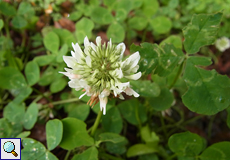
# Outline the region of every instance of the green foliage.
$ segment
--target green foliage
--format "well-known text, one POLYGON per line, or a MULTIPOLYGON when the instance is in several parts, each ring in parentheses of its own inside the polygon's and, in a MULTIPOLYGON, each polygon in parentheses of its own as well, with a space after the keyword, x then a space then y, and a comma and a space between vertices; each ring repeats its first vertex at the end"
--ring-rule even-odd
POLYGON ((215 70, 209 71, 197 67, 197 65, 205 65, 210 64, 210 59, 208 59, 200 57, 189 57, 187 60, 185 70, 184 79, 188 87, 188 91, 183 95, 182 99, 185 105, 191 110, 198 113, 210 115, 215 114, 220 111, 225 109, 225 108, 229 107, 230 101, 228 97, 230 96, 229 89, 230 81, 228 77, 226 76, 218 75, 216 71, 215 70), (203 100, 206 99, 206 101, 203 100))
POLYGON ((156 44, 144 43, 142 43, 141 46, 137 46, 133 45, 131 47, 131 51, 136 52, 134 51, 139 51, 141 56, 140 65, 140 69, 138 69, 144 73, 144 74, 148 74, 154 71, 154 73, 159 75, 160 76, 165 76, 172 72, 175 67, 180 64, 183 60, 184 59, 184 55, 182 51, 180 49, 176 48, 172 45, 166 44, 164 46, 160 47, 156 44))
POLYGON ((168 144, 171 150, 177 154, 183 156, 187 156, 189 157, 197 155, 205 148, 206 144, 204 140, 204 139, 197 135, 193 133, 189 132, 182 132, 184 133, 179 133, 172 135, 169 139, 168 144))
POLYGON ((58 51, 59 47, 59 39, 58 35, 54 32, 50 32, 46 35, 45 36, 43 41, 46 48, 53 53, 56 53, 58 51))
POLYGON ((72 159, 73 160, 82 160, 86 159, 89 160, 98 160, 97 156, 98 158, 98 151, 96 147, 90 147, 90 148, 83 152, 83 153, 75 155, 72 159))
POLYGON ((30 104, 26 111, 24 116, 24 120, 23 124, 25 129, 29 130, 32 129, 37 120, 38 112, 38 107, 36 103, 31 103, 33 104, 30 104))
POLYGON ((136 100, 128 100, 126 101, 121 103, 117 106, 119 109, 124 118, 130 123, 134 125, 139 125, 147 120, 147 118, 146 111, 144 110, 142 105, 136 100))
POLYGON ((183 29, 183 33, 185 38, 184 45, 186 52, 190 54, 193 54, 199 51, 200 47, 214 43, 217 33, 218 28, 219 30, 219 25, 221 20, 222 14, 220 11, 219 13, 208 15, 198 15, 194 16, 189 24, 183 29))
POLYGON ((8 3, 3 1, 1 1, 0 4, 0 10, 3 15, 8 16, 14 16, 16 13, 16 9, 8 3))
POLYGON ((125 31, 123 27, 118 23, 114 23, 110 25, 107 31, 107 36, 111 38, 113 41, 114 42, 116 43, 121 42, 124 40, 125 36, 125 31))
POLYGON ((33 85, 37 83, 39 81, 40 75, 40 71, 39 67, 35 61, 32 61, 28 62, 25 68, 25 73, 27 80, 27 81, 29 85, 33 85))
POLYGON ((91 17, 94 22, 99 24, 106 25, 104 24, 109 24, 113 21, 113 17, 110 12, 106 9, 102 7, 97 6, 99 7, 94 7, 91 13, 91 17))
POLYGON ((117 133, 120 133, 123 127, 123 123, 122 118, 120 112, 117 107, 112 107, 106 114, 106 115, 102 117, 102 125, 105 130, 105 131, 117 133))
POLYGON ((127 157, 131 157, 141 155, 152 153, 156 152, 157 150, 154 148, 144 144, 136 144, 132 146, 128 149, 127 153, 127 157))
POLYGON ((45 146, 41 143, 33 139, 29 138, 25 138, 24 140, 23 138, 22 144, 24 148, 22 149, 21 154, 21 158, 25 160, 36 160, 34 159, 41 160, 50 160, 50 159, 54 160, 58 160, 52 153, 46 150, 45 146))
POLYGON ((46 130, 47 142, 47 146, 49 150, 53 150, 56 146, 58 146, 62 139, 63 130, 63 126, 61 121, 57 119, 53 119, 55 120, 51 120, 46 123, 46 130))
POLYGON ((163 34, 169 32, 172 26, 171 20, 168 18, 164 16, 159 16, 151 20, 150 24, 154 31, 158 33, 159 34, 163 34))
POLYGON ((82 121, 75 118, 66 118, 62 120, 63 128, 63 137, 59 145, 63 148, 67 150, 71 150, 75 148, 75 147, 79 147, 83 145, 86 146, 90 146, 94 144, 94 140, 88 134, 86 128, 86 124, 82 121))
POLYGON ((94 28, 94 24, 93 21, 87 18, 82 18, 81 20, 76 23, 76 36, 78 40, 79 43, 83 43, 84 41, 85 36, 88 36, 86 37, 91 38, 92 34, 92 29, 94 28))
POLYGON ((228 159, 230 158, 230 154, 228 150, 228 148, 230 145, 230 143, 228 142, 218 142, 220 143, 216 143, 207 148, 200 156, 200 159, 202 160, 206 160, 210 159, 210 158, 214 160, 221 159, 228 159))
MULTIPOLYGON (((228 72, 228 50, 222 53, 217 52, 215 46, 206 46, 213 44, 218 36, 230 37, 229 27, 230 23, 230 1, 212 0, 192 0, 188 1, 170 0, 107 0, 99 1, 95 0, 43 1, 28 0, 30 1, 0 1, 0 108, 1 112, 0 125, 0 138, 22 138, 22 148, 21 160, 47 160, 68 159, 76 160, 121 159, 156 160, 162 159, 195 160, 209 160, 230 159, 228 150, 230 146, 228 141, 213 142, 217 139, 216 135, 226 135, 218 132, 227 130, 226 126, 230 127, 230 82, 228 72), (101 103, 97 95, 91 95, 91 91, 79 100, 84 91, 80 90, 69 89, 68 84, 69 79, 60 74, 66 66, 63 61, 63 56, 70 56, 72 48, 72 43, 78 43, 84 53, 83 43, 86 36, 94 43, 97 35, 102 37, 102 43, 106 43, 110 38, 114 44, 124 42, 126 48, 123 59, 125 60, 127 55, 139 51, 140 57, 138 72, 140 71, 142 75, 138 81, 130 81, 130 87, 141 96, 135 98, 121 93, 125 100, 119 100, 112 92, 109 96, 105 114, 100 120, 96 115, 100 110, 101 103), (90 100, 99 103, 89 107, 90 100), (36 135, 42 131, 47 135, 36 135), (204 138, 194 133, 201 133, 204 138), (51 13, 46 12, 49 7, 51 13), (47 148, 42 144, 47 143, 47 148), (210 117, 204 115, 215 115, 210 117), (206 148, 207 143, 211 145, 206 148)), ((80 67, 76 67, 72 74, 77 74, 82 71, 80 67)), ((70 76, 71 81, 78 81, 70 76)), ((118 86, 118 90, 123 86, 118 86)), ((122 82, 126 81, 125 77, 122 82)))

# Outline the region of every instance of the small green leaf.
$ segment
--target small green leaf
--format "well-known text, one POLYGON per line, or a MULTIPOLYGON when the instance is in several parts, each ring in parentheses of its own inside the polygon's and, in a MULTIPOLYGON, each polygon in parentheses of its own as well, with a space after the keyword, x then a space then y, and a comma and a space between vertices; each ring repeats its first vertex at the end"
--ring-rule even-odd
POLYGON ((84 42, 84 38, 87 36, 90 39, 92 35, 92 31, 94 27, 94 24, 92 20, 84 17, 85 18, 83 18, 77 22, 75 26, 76 26, 76 36, 79 44, 82 44, 84 42))
POLYGON ((191 21, 183 30, 184 38, 185 38, 184 43, 184 47, 187 53, 192 54, 197 53, 202 46, 213 44, 216 39, 217 31, 218 33, 219 26, 222 16, 223 13, 219 12, 215 14, 204 14, 194 15, 191 21))
POLYGON ((171 150, 177 154, 177 155, 184 156, 195 156, 199 154, 205 147, 206 145, 205 140, 196 134, 189 132, 185 132, 181 133, 177 133, 173 135, 169 138, 168 144, 171 150))
POLYGON ((70 160, 98 160, 98 151, 96 147, 91 147, 89 148, 83 152, 84 153, 74 155, 74 157, 70 160))
POLYGON ((37 159, 45 155, 46 149, 43 144, 33 139, 29 138, 25 138, 22 140, 22 144, 24 148, 21 151, 21 159, 26 160, 30 160, 35 158, 36 156, 36 160, 37 159))
POLYGON ((31 19, 32 17, 33 15, 34 17, 35 13, 34 9, 29 2, 21 2, 17 11, 17 14, 22 16, 27 19, 31 19))
POLYGON ((140 31, 144 29, 147 25, 148 21, 147 21, 146 17, 140 17, 136 16, 134 17, 129 19, 128 24, 130 28, 140 31))
POLYGON ((133 4, 133 0, 129 0, 121 1, 123 0, 119 0, 115 2, 113 8, 115 11, 119 11, 117 10, 123 9, 127 11, 128 13, 132 10, 133 4))
POLYGON ((150 154, 140 155, 139 158, 139 160, 159 160, 159 159, 156 154, 152 153, 150 154))
POLYGON ((22 88, 27 86, 27 84, 25 79, 21 72, 14 68, 10 67, 5 67, 0 69, 0 78, 1 80, 0 87, 4 89, 17 89, 22 88))
POLYGON ((68 45, 66 44, 64 44, 59 51, 57 57, 56 56, 56 61, 60 63, 63 62, 63 56, 67 54, 68 50, 68 45))
POLYGON ((73 21, 75 21, 79 19, 80 19, 81 15, 82 17, 82 12, 78 11, 74 11, 76 12, 71 12, 68 18, 69 19, 73 21))
POLYGON ((54 28, 56 29, 51 30, 57 34, 60 40, 60 46, 62 46, 66 44, 67 46, 68 44, 68 47, 72 48, 72 42, 73 44, 76 40, 73 34, 73 32, 72 34, 69 30, 65 29, 60 29, 54 28))
POLYGON ((100 139, 99 140, 103 142, 106 142, 119 143, 125 140, 125 138, 124 137, 119 135, 119 134, 107 132, 103 132, 105 133, 101 133, 99 136, 100 139))
POLYGON ((143 4, 142 7, 143 13, 146 15, 144 16, 151 17, 158 11, 159 5, 158 1, 156 0, 143 0, 143 4))
POLYGON ((127 14, 128 14, 127 10, 121 8, 117 10, 116 13, 115 17, 117 22, 122 22, 123 21, 127 18, 127 14))
POLYGON ((34 59, 35 63, 36 61, 39 66, 44 66, 49 64, 53 61, 56 56, 54 55, 44 55, 40 56, 36 56, 34 59))
POLYGON ((164 16, 159 16, 155 18, 150 21, 150 24, 154 31, 158 33, 159 34, 165 34, 169 32, 172 26, 172 23, 170 19, 164 16))
POLYGON ((140 96, 147 97, 156 97, 160 95, 160 88, 158 84, 150 82, 151 81, 145 80, 143 81, 131 81, 131 85, 133 90, 137 92, 140 96))
POLYGON ((0 31, 2 29, 4 25, 4 22, 1 18, 0 20, 0 31))
POLYGON ((180 36, 174 35, 172 35, 168 37, 162 41, 161 40, 160 47, 161 47, 167 43, 169 44, 173 44, 176 48, 178 48, 182 49, 182 40, 180 36))
POLYGON ((171 9, 175 9, 179 4, 179 0, 170 0, 168 4, 168 5, 171 9))
POLYGON ((113 107, 108 111, 105 113, 107 114, 102 117, 102 125, 105 130, 106 131, 116 133, 120 133, 122 131, 123 123, 121 115, 117 107, 113 107))
POLYGON ((174 97, 172 92, 169 92, 171 91, 167 88, 166 87, 162 88, 159 96, 155 97, 148 98, 149 103, 151 107, 155 110, 160 111, 166 110, 166 109, 170 108, 174 100, 174 97))
POLYGON ((16 103, 12 101, 13 102, 11 102, 4 108, 3 113, 4 118, 7 118, 10 122, 18 124, 22 124, 24 119, 25 110, 25 106, 22 104, 16 104, 16 103))
POLYGON ((189 57, 187 60, 184 75, 184 79, 188 87, 188 91, 182 96, 183 103, 192 111, 200 114, 211 115, 215 114, 229 107, 230 103, 230 91, 229 93, 230 87, 230 81, 228 77, 226 76, 220 75, 214 70, 210 71, 202 69, 195 65, 207 65, 211 63, 210 59, 197 57, 189 57))
POLYGON ((29 131, 25 131, 21 133, 16 136, 15 138, 21 138, 22 139, 27 137, 32 133, 29 131))
POLYGON ((128 144, 128 140, 124 137, 124 140, 123 141, 118 143, 106 142, 105 145, 106 143, 106 148, 108 151, 109 152, 113 154, 118 154, 120 155, 125 153, 127 149, 126 146, 128 144))
POLYGON ((90 146, 94 144, 94 142, 93 138, 88 135, 86 128, 86 124, 82 121, 75 118, 71 118, 69 117, 62 120, 63 126, 63 137, 61 143, 59 144, 62 148, 67 150, 71 150, 77 147, 79 147, 83 145, 86 146, 90 146))
POLYGON ((218 142, 220 143, 216 143, 212 145, 205 150, 203 152, 199 157, 201 160, 226 160, 230 159, 230 154, 229 150, 230 146, 230 142, 218 142))
POLYGON ((63 125, 61 121, 57 119, 52 119, 54 120, 49 120, 46 124, 46 133, 47 147, 49 150, 53 150, 54 148, 58 146, 62 139, 63 133, 63 125))
POLYGON ((139 61, 140 66, 139 70, 144 74, 148 74, 152 72, 154 69, 154 73, 159 75, 160 76, 166 76, 170 74, 179 64, 181 64, 184 58, 184 54, 181 49, 177 48, 170 44, 166 44, 161 47, 160 48, 157 44, 143 43, 142 42, 141 46, 137 46, 133 45, 131 47, 131 52, 134 52, 139 51, 140 53, 141 58, 140 63, 139 61))
POLYGON ((128 149, 127 154, 128 159, 130 157, 132 157, 141 155, 157 152, 157 151, 156 149, 145 144, 136 144, 132 146, 128 149))
POLYGON ((28 23, 27 23, 26 19, 21 16, 18 15, 16 16, 12 19, 12 23, 13 27, 17 28, 18 29, 22 29, 26 27, 28 23))
POLYGON ((66 79, 64 77, 60 77, 62 78, 59 78, 52 82, 50 86, 50 90, 52 93, 56 93, 64 89, 67 84, 66 79))
POLYGON ((68 117, 71 117, 76 118, 80 120, 85 121, 87 118, 90 112, 90 106, 86 104, 79 104, 81 105, 74 103, 73 102, 70 106, 71 108, 68 113, 68 117))
POLYGON ((90 15, 92 20, 97 23, 103 25, 109 24, 114 21, 112 14, 105 8, 98 6, 96 7, 94 7, 91 13, 91 15, 90 15))
POLYGON ((29 130, 32 129, 37 120, 38 112, 38 107, 36 103, 32 103, 28 108, 24 116, 24 125, 25 129, 29 130))
POLYGON ((33 91, 31 87, 28 86, 14 90, 11 90, 11 94, 15 97, 13 101, 16 103, 18 103, 18 104, 23 102, 28 96, 29 98, 29 96, 32 92, 33 91))
POLYGON ((13 131, 12 126, 9 121, 5 118, 1 118, 0 121, 0 129, 1 127, 0 132, 0 138, 9 138, 12 132, 13 131))
POLYGON ((125 31, 123 27, 118 23, 112 23, 109 27, 106 34, 107 34, 107 37, 111 38, 114 43, 118 43, 123 41, 125 37, 125 31))
POLYGON ((52 153, 48 151, 46 151, 45 155, 44 155, 37 160, 58 160, 58 158, 52 153))
POLYGON ((39 67, 35 61, 31 61, 27 63, 25 69, 25 74, 29 85, 31 86, 35 84, 39 81, 40 75, 40 71, 39 67))
POLYGON ((59 38, 57 34, 54 32, 52 31, 50 32, 46 35, 45 36, 43 40, 43 42, 46 48, 47 49, 53 53, 57 53, 59 48, 60 42, 59 38))
POLYGON ((141 137, 145 142, 145 143, 153 145, 157 145, 159 141, 159 137, 157 136, 155 132, 151 132, 149 127, 148 125, 143 127, 142 127, 140 131, 141 137))
POLYGON ((128 100, 124 102, 121 103, 117 106, 121 112, 124 118, 130 123, 134 125, 137 125, 142 123, 146 121, 147 119, 147 117, 145 109, 143 105, 139 103, 140 102, 135 99, 131 99, 133 100, 128 100))
POLYGON ((51 66, 49 66, 45 71, 45 73, 44 71, 39 81, 39 85, 44 86, 48 85, 53 82, 53 81, 55 78, 55 76, 59 73, 54 71, 56 70, 51 66))
POLYGON ((0 3, 0 12, 6 16, 12 16, 16 15, 16 10, 13 6, 6 2, 2 1, 0 3))

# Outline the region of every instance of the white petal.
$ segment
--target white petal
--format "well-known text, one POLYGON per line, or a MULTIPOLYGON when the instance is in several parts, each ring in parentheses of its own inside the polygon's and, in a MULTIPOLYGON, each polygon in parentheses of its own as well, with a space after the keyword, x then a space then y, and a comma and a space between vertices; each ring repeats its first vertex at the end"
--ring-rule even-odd
POLYGON ((72 56, 75 58, 79 56, 79 55, 82 56, 83 54, 83 53, 78 43, 75 44, 75 46, 73 42, 72 45, 74 49, 75 52, 71 52, 72 56), (78 55, 77 56, 77 54, 78 54, 78 55))
POLYGON ((126 82, 124 83, 116 83, 116 85, 119 89, 123 91, 125 87, 126 88, 130 86, 130 82, 126 82))
POLYGON ((131 73, 136 73, 139 68, 139 65, 136 65, 136 66, 127 70, 126 72, 130 74, 131 73))
POLYGON ((119 99, 125 100, 124 99, 124 98, 122 94, 119 94, 119 99))
POLYGON ((140 78, 142 74, 140 73, 142 72, 138 72, 138 73, 128 76, 125 76, 125 78, 132 79, 132 80, 136 80, 140 78))
POLYGON ((140 59, 140 57, 139 52, 136 52, 129 57, 131 59, 132 65, 129 67, 131 68, 135 67, 138 63, 140 59))
POLYGON ((80 99, 85 95, 86 95, 87 92, 86 92, 80 96, 79 99, 80 99))
POLYGON ((121 43, 116 46, 116 50, 121 50, 120 59, 120 61, 123 57, 124 52, 126 48, 126 47, 124 43, 121 43))
POLYGON ((90 56, 87 56, 86 59, 86 64, 90 67, 92 67, 91 62, 91 60, 90 56))
POLYGON ((118 68, 112 71, 109 71, 109 74, 114 77, 121 78, 123 77, 123 73, 120 67, 118 70, 118 68))
POLYGON ((99 97, 104 98, 102 97, 106 97, 110 95, 110 90, 106 89, 104 89, 99 96, 99 97))
POLYGON ((93 50, 96 52, 96 45, 95 44, 91 42, 90 44, 93 50))
POLYGON ((87 36, 84 38, 84 45, 86 49, 89 45, 90 47, 90 43, 87 36))
POLYGON ((96 37, 96 42, 97 46, 101 47, 101 40, 102 40, 100 36, 96 37))
POLYGON ((62 74, 63 74, 69 78, 70 79, 78 79, 82 76, 68 72, 58 72, 62 74))
POLYGON ((112 47, 112 41, 110 37, 110 40, 107 44, 107 49, 111 49, 112 47))
POLYGON ((103 113, 105 116, 106 112, 106 105, 108 101, 108 97, 106 97, 100 98, 99 96, 100 104, 100 108, 102 112, 103 109, 103 113))
POLYGON ((74 79, 68 82, 69 86, 69 87, 73 88, 77 91, 81 89, 82 87, 80 84, 78 79, 74 79))
POLYGON ((122 92, 122 91, 123 90, 119 89, 118 88, 113 86, 112 88, 111 86, 111 90, 113 90, 115 98, 116 97, 118 97, 116 96, 122 92))
POLYGON ((76 52, 71 51, 71 55, 78 61, 76 62, 80 62, 81 60, 81 56, 80 55, 75 53, 76 52))
POLYGON ((139 94, 129 87, 128 86, 125 90, 125 93, 130 96, 133 95, 135 96, 133 97, 139 97, 139 94))
POLYGON ((75 67, 77 62, 73 57, 67 56, 63 56, 63 60, 64 60, 68 67, 74 68, 75 67))

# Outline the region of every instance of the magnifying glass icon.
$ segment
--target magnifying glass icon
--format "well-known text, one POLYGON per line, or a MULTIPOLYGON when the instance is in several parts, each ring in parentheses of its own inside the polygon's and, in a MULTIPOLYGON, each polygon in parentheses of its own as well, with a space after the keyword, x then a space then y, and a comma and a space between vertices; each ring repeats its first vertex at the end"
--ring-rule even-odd
POLYGON ((15 146, 13 142, 9 141, 8 141, 4 143, 3 147, 4 151, 8 153, 12 153, 16 158, 18 155, 14 150, 15 150, 15 146))

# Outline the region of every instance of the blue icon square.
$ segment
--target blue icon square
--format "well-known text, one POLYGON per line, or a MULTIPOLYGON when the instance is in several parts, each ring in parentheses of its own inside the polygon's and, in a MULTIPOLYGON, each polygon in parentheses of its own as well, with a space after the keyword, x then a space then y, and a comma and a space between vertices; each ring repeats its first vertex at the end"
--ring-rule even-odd
POLYGON ((21 138, 0 138, 1 143, 0 156, 0 160, 21 160, 21 138))

